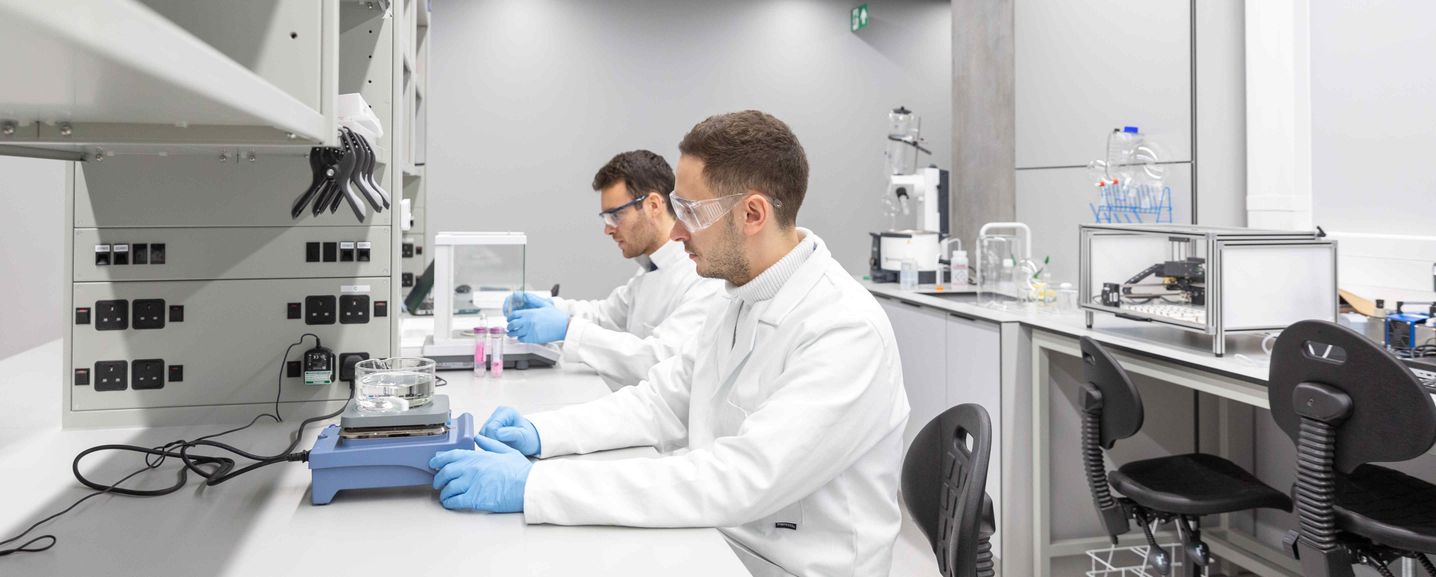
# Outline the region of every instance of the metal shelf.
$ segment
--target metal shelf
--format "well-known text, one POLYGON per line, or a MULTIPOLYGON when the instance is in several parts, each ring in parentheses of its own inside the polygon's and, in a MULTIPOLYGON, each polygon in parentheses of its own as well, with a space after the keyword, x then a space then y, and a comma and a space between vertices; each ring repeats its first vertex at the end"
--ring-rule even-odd
POLYGON ((318 107, 308 105, 136 0, 68 0, 64 2, 36 2, 32 0, 0 0, 0 51, 7 55, 0 63, 0 120, 6 130, 0 134, 0 153, 25 154, 24 149, 77 154, 109 144, 204 145, 234 146, 330 143, 336 139, 332 96, 323 94, 318 107))

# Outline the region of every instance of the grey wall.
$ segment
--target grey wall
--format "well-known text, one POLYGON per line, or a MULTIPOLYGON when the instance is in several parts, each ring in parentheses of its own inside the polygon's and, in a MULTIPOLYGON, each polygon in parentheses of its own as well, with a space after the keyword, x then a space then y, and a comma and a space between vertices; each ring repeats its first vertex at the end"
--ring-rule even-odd
POLYGON ((428 230, 514 230, 529 233, 529 285, 539 288, 562 282, 566 296, 599 297, 632 274, 596 219, 599 198, 588 188, 594 172, 617 151, 648 147, 676 163, 678 141, 693 124, 712 114, 750 108, 764 109, 789 123, 804 144, 812 168, 808 198, 797 220, 824 238, 844 265, 854 274, 865 273, 870 231, 885 228, 879 199, 885 188, 883 157, 887 111, 900 103, 922 115, 924 132, 939 167, 951 167, 951 7, 945 0, 870 1, 871 25, 857 34, 848 31, 849 10, 857 4, 848 0, 726 1, 434 0, 431 63, 428 230))
POLYGON ((9 208, 0 215, 0 283, 0 359, 62 337, 60 310, 64 256, 63 252, 65 175, 66 162, 0 156, 0 203, 9 208))
POLYGON ((1436 205, 1436 175, 1429 168, 1436 153, 1436 106, 1436 74, 1431 67, 1431 55, 1436 52, 1436 37, 1430 33, 1429 24, 1436 16, 1436 4, 1417 0, 1370 3, 1312 2, 1310 14, 1312 189, 1314 222, 1329 231, 1433 236, 1429 210, 1436 205))
POLYGON ((1244 225, 1245 190, 1243 16, 1241 4, 1219 0, 1026 0, 1016 3, 1013 12, 1015 75, 1016 218, 1032 227, 1035 260, 1050 256, 1054 281, 1073 281, 1078 277, 1077 225, 1096 221, 1089 207, 1100 199, 1087 163, 1105 156, 1106 134, 1115 127, 1135 125, 1160 147, 1168 172, 1165 183, 1173 190, 1172 222, 1225 226, 1244 225), (1093 34, 1093 30, 1122 30, 1121 34, 1093 34))

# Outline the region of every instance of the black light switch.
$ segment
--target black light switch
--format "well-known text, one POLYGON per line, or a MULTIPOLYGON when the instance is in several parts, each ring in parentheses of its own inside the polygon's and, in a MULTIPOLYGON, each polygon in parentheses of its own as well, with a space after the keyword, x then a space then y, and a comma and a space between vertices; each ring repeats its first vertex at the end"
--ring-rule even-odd
POLYGON ((172 383, 181 382, 183 381, 183 365, 168 365, 168 381, 172 383))
POLYGON ((90 371, 86 368, 78 368, 74 370, 73 385, 78 386, 86 386, 90 385, 90 371))
POLYGON ((373 317, 387 317, 387 301, 374 301, 373 308, 373 317))
POLYGON ((302 362, 295 360, 297 361, 288 361, 286 364, 286 376, 290 378, 298 378, 302 376, 302 362))
POLYGON ((75 317, 75 323, 78 325, 88 325, 91 321, 91 309, 87 307, 76 308, 75 317))
POLYGON ((184 305, 171 305, 169 308, 169 322, 184 322, 184 305))
POLYGON ((294 303, 287 303, 287 319, 298 319, 302 318, 302 307, 301 303, 294 302, 294 303))

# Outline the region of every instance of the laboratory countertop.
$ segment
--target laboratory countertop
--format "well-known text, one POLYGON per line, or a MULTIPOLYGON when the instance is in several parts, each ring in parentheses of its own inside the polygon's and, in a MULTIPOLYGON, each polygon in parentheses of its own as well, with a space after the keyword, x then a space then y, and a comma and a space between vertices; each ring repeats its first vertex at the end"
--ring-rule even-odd
MULTIPOLYGON (((442 508, 430 487, 414 487, 341 493, 329 506, 309 504, 309 470, 301 463, 282 463, 207 488, 193 476, 181 491, 160 497, 97 496, 29 535, 54 534, 59 542, 49 551, 0 557, 0 575, 381 575, 453 573, 479 575, 748 576, 718 530, 526 525, 521 515, 453 512, 442 508)), ((61 342, 57 341, 0 361, 0 390, 11 403, 0 421, 0 531, 5 539, 89 493, 70 473, 75 454, 97 444, 122 443, 149 446, 223 430, 221 426, 61 430, 60 423, 61 342)), ((501 381, 476 378, 467 370, 440 373, 450 382, 438 392, 449 395, 455 412, 470 412, 479 422, 501 403, 528 413, 590 400, 610 393, 599 377, 586 369, 536 369, 506 372, 501 381)), ((292 414, 281 424, 267 422, 223 439, 255 453, 276 453, 286 446, 289 433, 305 415, 292 414)), ((142 466, 140 455, 111 453, 87 458, 83 469, 94 481, 111 482, 142 466)), ((168 464, 160 471, 139 476, 124 486, 157 488, 174 483, 176 468, 168 464)), ((646 447, 569 458, 595 459, 648 458, 658 454, 646 447)), ((307 448, 323 425, 315 424, 307 430, 300 448, 307 448)))
POLYGON ((1268 378, 1267 355, 1261 350, 1261 335, 1229 335, 1226 356, 1218 357, 1212 354, 1210 338, 1201 334, 1173 327, 1127 320, 1104 314, 1096 315, 1093 328, 1086 328, 1084 315, 1080 312, 1066 313, 994 309, 977 303, 976 294, 970 291, 935 293, 930 285, 920 285, 916 291, 902 289, 895 283, 877 283, 859 280, 873 294, 947 312, 964 317, 1000 323, 1018 323, 1035 329, 1076 338, 1086 336, 1103 343, 1141 355, 1160 359, 1251 382, 1265 384, 1268 378))

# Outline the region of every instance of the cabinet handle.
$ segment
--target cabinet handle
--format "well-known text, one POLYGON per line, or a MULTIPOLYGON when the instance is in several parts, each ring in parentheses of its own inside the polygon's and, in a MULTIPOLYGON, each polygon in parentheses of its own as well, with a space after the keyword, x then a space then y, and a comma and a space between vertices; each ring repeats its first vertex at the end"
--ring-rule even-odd
POLYGON ((901 303, 908 306, 915 308, 925 308, 924 305, 903 300, 902 299, 901 303))

